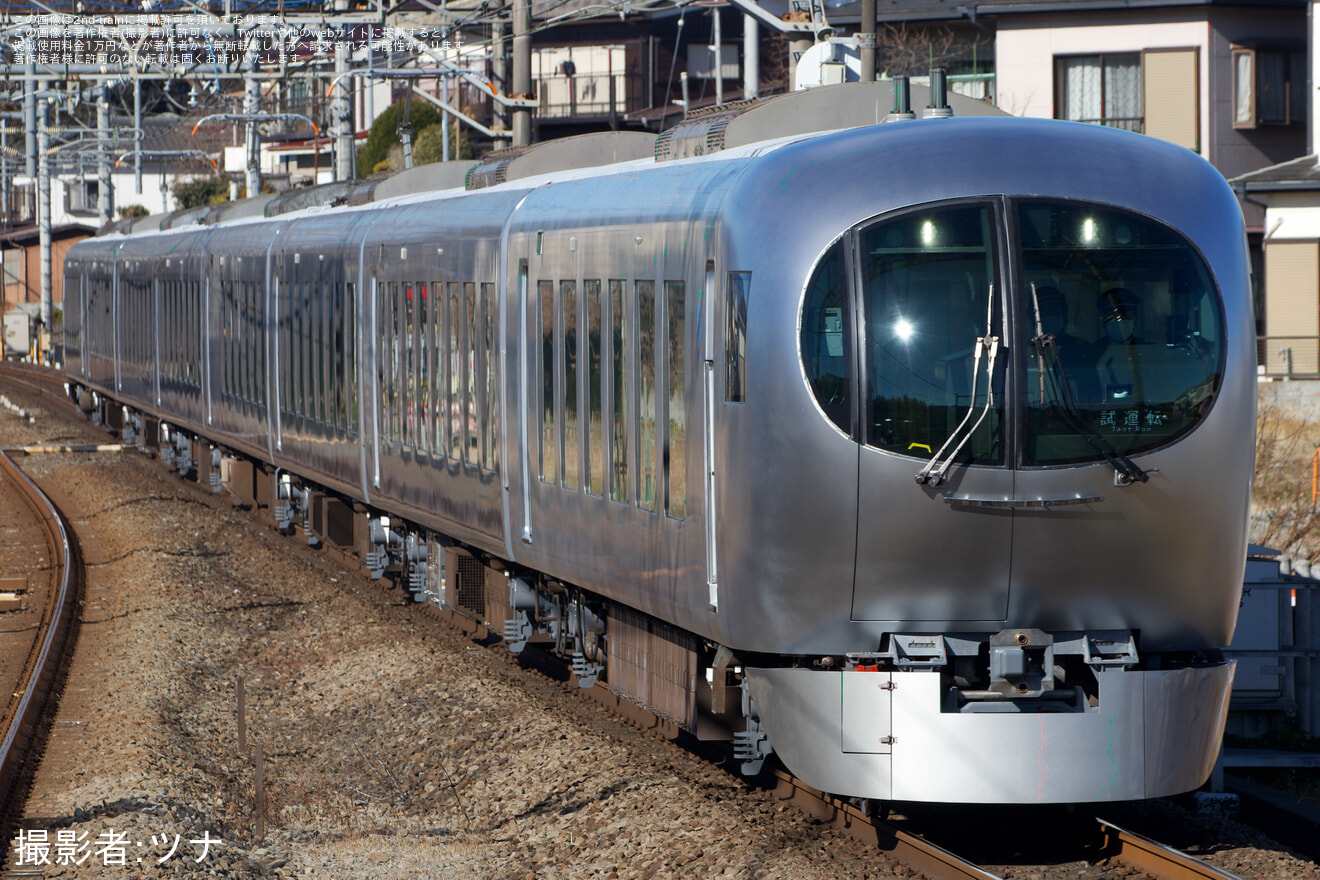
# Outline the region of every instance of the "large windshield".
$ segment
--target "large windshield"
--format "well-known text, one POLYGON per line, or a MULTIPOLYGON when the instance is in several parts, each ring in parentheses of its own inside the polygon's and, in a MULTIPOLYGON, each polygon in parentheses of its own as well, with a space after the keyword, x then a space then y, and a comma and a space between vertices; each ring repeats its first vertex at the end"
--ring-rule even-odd
MULTIPOLYGON (((985 336, 998 336, 999 313, 991 309, 994 278, 993 215, 988 204, 931 209, 876 224, 860 232, 862 307, 864 312, 867 425, 868 444, 926 459, 937 453, 958 428, 976 427, 959 460, 988 463, 1000 461, 1002 387, 991 395, 989 351, 976 352, 985 336)), ((1002 368, 994 370, 993 383, 1001 386, 1002 368)))
POLYGON ((1204 261, 1187 241, 1167 226, 1138 215, 1081 202, 1009 201, 1011 217, 1000 219, 992 202, 934 206, 867 223, 827 252, 809 282, 802 316, 801 345, 807 380, 821 408, 834 423, 868 445, 919 459, 932 459, 944 445, 958 464, 1046 466, 1107 459, 1160 447, 1190 430, 1209 411, 1223 370, 1224 329, 1218 294, 1204 261), (1017 423, 1016 455, 1005 455, 1006 424, 1017 423), (852 325, 858 327, 859 357, 851 357, 852 325), (1007 272, 1000 254, 1011 254, 1017 271, 1007 272), (999 246, 1006 227, 1010 249, 999 246), (1016 318, 1011 333, 1004 309, 1016 318))
POLYGON ((1128 213, 1072 203, 1027 202, 1017 207, 1024 288, 1019 297, 1024 357, 1017 359, 1026 372, 1026 428, 1022 453, 1023 464, 1043 465, 1091 460, 1097 456, 1096 441, 1126 455, 1165 444, 1193 427, 1210 407, 1222 372, 1223 326, 1215 288, 1200 256, 1178 234, 1157 222, 1128 213))

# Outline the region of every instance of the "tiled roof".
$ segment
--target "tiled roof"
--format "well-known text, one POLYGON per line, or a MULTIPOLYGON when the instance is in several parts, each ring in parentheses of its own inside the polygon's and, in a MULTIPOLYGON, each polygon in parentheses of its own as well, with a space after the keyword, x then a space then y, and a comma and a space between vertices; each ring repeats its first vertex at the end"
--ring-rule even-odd
MULTIPOLYGON (((1046 12, 1079 12, 1184 6, 1258 6, 1307 8, 1307 0, 993 0, 989 2, 970 2, 966 0, 877 0, 877 19, 882 22, 964 19, 991 16, 1046 12)), ((829 18, 849 19, 860 14, 860 0, 850 0, 844 3, 827 5, 829 18)))
POLYGON ((1313 154, 1283 163, 1271 166, 1233 178, 1228 182, 1240 192, 1274 192, 1292 190, 1320 190, 1320 167, 1317 156, 1313 154))

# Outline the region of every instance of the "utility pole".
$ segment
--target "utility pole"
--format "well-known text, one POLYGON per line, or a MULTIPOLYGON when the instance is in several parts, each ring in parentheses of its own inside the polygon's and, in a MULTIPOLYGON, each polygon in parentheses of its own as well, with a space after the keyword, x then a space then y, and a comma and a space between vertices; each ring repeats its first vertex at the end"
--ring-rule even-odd
MULTIPOLYGON (((255 120, 248 120, 246 130, 245 150, 246 162, 246 197, 253 198, 261 193, 260 146, 260 136, 259 123, 255 120)), ((253 115, 260 113, 260 81, 249 75, 245 80, 244 114, 253 115)), ((257 73, 258 57, 255 49, 250 49, 247 64, 250 73, 257 73)))
POLYGON ((860 82, 874 82, 876 78, 876 55, 877 45, 876 22, 877 17, 876 0, 862 0, 861 19, 858 35, 860 62, 860 82))
MULTIPOLYGON (((529 97, 532 91, 531 66, 530 6, 529 0, 513 0, 513 76, 512 91, 516 97, 529 97)), ((531 113, 529 109, 518 108, 513 111, 513 146, 526 146, 531 144, 531 113)))
POLYGON ((37 173, 36 106, 36 94, 37 86, 34 48, 30 38, 25 42, 24 50, 27 56, 27 63, 24 70, 23 85, 26 173, 30 179, 34 179, 37 173))
POLYGON ((744 14, 743 19, 744 61, 744 99, 749 100, 759 97, 759 23, 753 16, 744 14))
POLYGON ((100 142, 98 150, 98 215, 100 222, 104 225, 112 220, 114 208, 111 175, 111 156, 109 114, 110 83, 104 83, 98 91, 97 116, 97 137, 100 142))
POLYGON ((713 60, 716 96, 716 106, 720 106, 724 103, 723 96, 722 40, 720 7, 714 5, 711 9, 713 20, 713 43, 710 47, 713 60))
MULTIPOLYGON (((351 108, 343 82, 340 78, 333 108, 336 137, 335 156, 335 180, 340 181, 355 179, 354 137, 351 108)), ((345 40, 338 40, 335 46, 335 69, 337 77, 341 77, 349 70, 348 59, 349 48, 345 40)))
MULTIPOLYGON (((504 9, 502 5, 492 24, 492 76, 496 90, 501 94, 508 94, 508 60, 505 41, 504 9)), ((493 102, 495 122, 493 128, 498 131, 509 132, 509 115, 508 108, 498 102, 493 102)), ((495 139, 494 146, 496 150, 504 149, 510 145, 507 136, 495 139)))
POLYGON ((43 332, 49 333, 51 329, 52 307, 51 224, 51 203, 49 153, 50 148, 48 123, 49 103, 44 97, 37 112, 38 186, 38 208, 40 267, 40 318, 43 332))
MULTIPOLYGON (((442 110, 442 161, 448 163, 451 159, 450 146, 451 116, 447 110, 442 110)), ((442 100, 447 106, 450 100, 449 77, 446 73, 442 79, 442 100)))
POLYGON ((135 191, 138 196, 143 194, 142 178, 143 119, 142 114, 141 80, 135 73, 133 81, 134 91, 134 135, 135 153, 134 157, 135 191))

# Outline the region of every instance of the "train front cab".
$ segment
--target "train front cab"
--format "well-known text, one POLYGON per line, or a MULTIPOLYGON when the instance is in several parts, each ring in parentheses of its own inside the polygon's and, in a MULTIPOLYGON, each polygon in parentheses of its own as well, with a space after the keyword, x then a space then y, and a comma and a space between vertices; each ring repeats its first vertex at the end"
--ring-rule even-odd
POLYGON ((858 521, 851 621, 881 636, 872 650, 850 652, 839 669, 749 668, 747 678, 774 750, 808 783, 839 794, 898 800, 1025 803, 1105 801, 1161 796, 1193 789, 1207 778, 1218 751, 1234 669, 1216 651, 1231 638, 1242 527, 1236 498, 1210 476, 1235 471, 1241 427, 1222 423, 1236 408, 1216 405, 1229 371, 1241 371, 1219 287, 1204 254, 1176 229, 1133 211, 1093 203, 1041 198, 985 198, 922 206, 858 225, 828 248, 807 284, 801 313, 799 348, 806 380, 822 417, 835 424, 839 456, 858 454, 858 521))

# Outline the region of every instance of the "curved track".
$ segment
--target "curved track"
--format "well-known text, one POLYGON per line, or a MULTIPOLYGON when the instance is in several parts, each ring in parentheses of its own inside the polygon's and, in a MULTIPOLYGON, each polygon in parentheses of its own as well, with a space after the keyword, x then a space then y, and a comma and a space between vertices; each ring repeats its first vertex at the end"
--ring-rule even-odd
POLYGON ((63 667, 75 630, 75 608, 80 579, 76 547, 70 539, 70 533, 56 508, 32 480, 17 467, 8 453, 0 451, 0 472, 6 485, 3 491, 16 493, 31 510, 45 537, 50 561, 50 588, 46 590, 39 626, 24 664, 23 674, 3 715, 3 741, 0 745, 0 804, 6 805, 0 817, 0 832, 7 830, 12 811, 20 805, 24 780, 32 773, 34 748, 42 741, 43 720, 50 717, 63 667))

